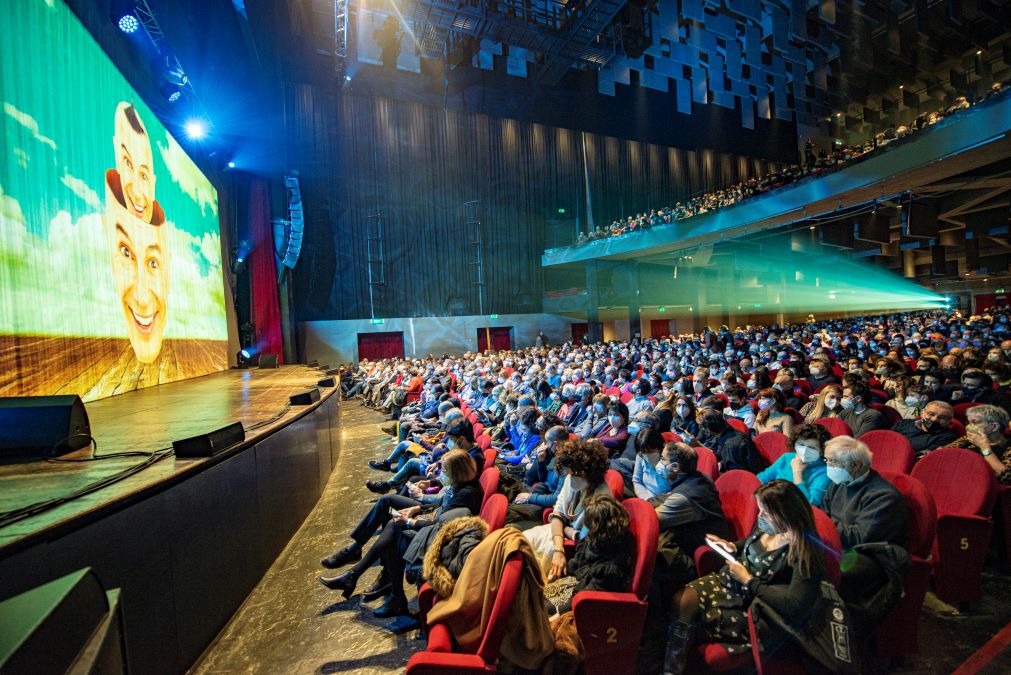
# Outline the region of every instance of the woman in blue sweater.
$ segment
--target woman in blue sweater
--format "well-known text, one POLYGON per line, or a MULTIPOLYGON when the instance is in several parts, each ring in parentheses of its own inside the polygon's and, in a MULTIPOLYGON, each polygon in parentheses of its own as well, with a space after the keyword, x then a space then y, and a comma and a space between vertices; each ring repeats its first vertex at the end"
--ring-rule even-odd
POLYGON ((777 479, 781 479, 794 483, 813 506, 821 508, 825 493, 830 484, 824 459, 824 444, 832 437, 825 428, 817 424, 807 423, 794 427, 788 444, 793 451, 785 453, 768 468, 757 475, 763 485, 777 479))

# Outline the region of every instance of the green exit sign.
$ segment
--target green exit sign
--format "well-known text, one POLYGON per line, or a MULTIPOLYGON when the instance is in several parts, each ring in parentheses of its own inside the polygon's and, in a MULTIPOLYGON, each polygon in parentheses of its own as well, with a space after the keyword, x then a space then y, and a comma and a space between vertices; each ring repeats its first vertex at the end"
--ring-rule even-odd
POLYGON ((566 213, 566 209, 562 208, 558 208, 557 211, 560 214, 564 214, 566 213))
POLYGON ((370 322, 373 325, 380 325, 384 323, 384 319, 371 319, 370 322))
POLYGON ((658 307, 658 312, 665 312, 666 310, 665 306, 662 306, 658 307))
POLYGON ((499 315, 497 314, 491 314, 489 317, 490 319, 495 320, 499 319, 499 315))
POLYGON ((996 289, 995 292, 997 294, 1003 294, 1005 293, 1005 289, 1003 288, 998 288, 1000 289, 996 289))

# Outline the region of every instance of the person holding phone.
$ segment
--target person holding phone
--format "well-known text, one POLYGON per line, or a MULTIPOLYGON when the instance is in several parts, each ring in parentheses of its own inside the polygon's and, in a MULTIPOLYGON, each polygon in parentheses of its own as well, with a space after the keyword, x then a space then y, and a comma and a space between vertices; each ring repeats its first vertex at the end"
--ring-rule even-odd
POLYGON ((733 558, 721 570, 691 582, 674 596, 674 619, 668 627, 666 653, 663 672, 667 675, 684 673, 688 652, 696 642, 719 643, 732 655, 751 649, 747 612, 754 598, 761 599, 798 628, 806 621, 820 594, 820 584, 824 576, 824 554, 817 538, 812 507, 797 485, 783 480, 775 480, 759 488, 755 494, 759 515, 754 531, 742 541, 732 542, 711 533, 707 538, 713 546, 724 548, 733 558))

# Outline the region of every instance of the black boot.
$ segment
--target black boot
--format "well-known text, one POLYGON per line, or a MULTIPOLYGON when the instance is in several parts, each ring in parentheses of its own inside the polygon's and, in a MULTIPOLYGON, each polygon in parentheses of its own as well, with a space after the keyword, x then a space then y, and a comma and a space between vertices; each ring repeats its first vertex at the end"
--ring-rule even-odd
POLYGON ((407 602, 403 599, 390 595, 381 606, 374 610, 373 615, 378 618, 387 618, 395 616, 407 614, 407 602))
POLYGON ((390 593, 392 586, 387 577, 384 569, 380 574, 376 581, 367 589, 362 593, 362 602, 371 602, 390 593))
POLYGON ((366 481, 365 484, 366 488, 372 492, 378 494, 385 494, 391 490, 392 486, 386 481, 366 481))
POLYGON ((667 638, 666 653, 663 670, 663 675, 681 675, 685 672, 688 656, 688 652, 692 644, 696 626, 680 621, 672 621, 667 628, 667 638))
POLYGON ((323 558, 320 562, 322 566, 332 570, 361 560, 362 556, 362 551, 361 546, 356 542, 350 544, 333 555, 323 558))
POLYGON ((392 467, 390 463, 386 460, 370 460, 368 464, 370 468, 383 471, 390 471, 392 467))
POLYGON ((348 599, 353 595, 358 577, 353 571, 349 571, 334 577, 319 577, 319 581, 326 587, 332 590, 340 590, 344 598, 348 599))

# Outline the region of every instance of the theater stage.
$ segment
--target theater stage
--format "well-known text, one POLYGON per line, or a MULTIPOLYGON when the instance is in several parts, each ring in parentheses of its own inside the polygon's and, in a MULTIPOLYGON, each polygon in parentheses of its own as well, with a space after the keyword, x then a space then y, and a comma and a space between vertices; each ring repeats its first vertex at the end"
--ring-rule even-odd
MULTIPOLYGON (((247 440, 210 458, 182 460, 162 451, 150 458, 132 457, 82 462, 36 462, 0 465, 0 512, 5 514, 38 503, 40 512, 13 522, 0 521, 0 597, 8 597, 85 566, 93 567, 106 588, 121 588, 130 669, 143 673, 182 672, 192 664, 262 576, 318 500, 340 453, 337 390, 321 389, 321 401, 310 406, 288 407, 289 396, 316 384, 323 373, 302 365, 269 370, 234 370, 140 390, 86 404, 99 455, 126 451, 159 452, 171 447, 173 441, 242 421, 247 440), (122 480, 73 500, 60 499, 131 467, 138 471, 122 480)), ((60 459, 84 459, 92 452, 85 448, 60 459)))

